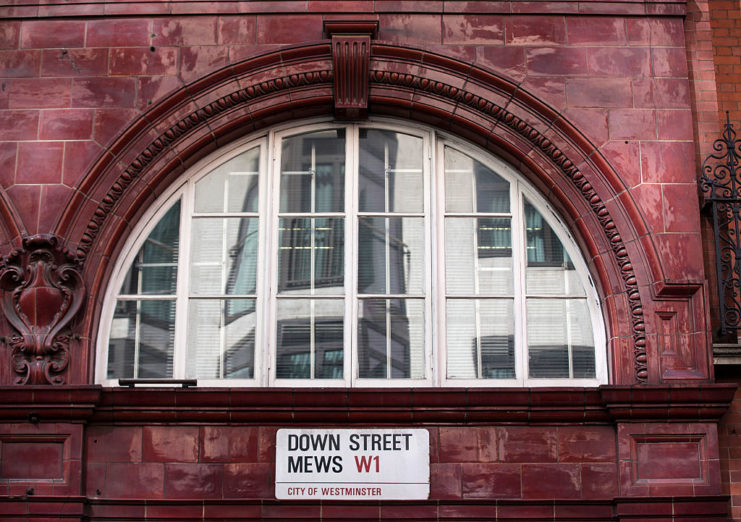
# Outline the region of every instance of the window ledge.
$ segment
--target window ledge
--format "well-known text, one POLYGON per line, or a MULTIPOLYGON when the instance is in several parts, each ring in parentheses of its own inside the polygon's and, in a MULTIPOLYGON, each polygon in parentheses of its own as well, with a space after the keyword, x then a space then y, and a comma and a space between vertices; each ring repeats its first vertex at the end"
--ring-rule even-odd
POLYGON ((0 387, 0 421, 29 420, 29 415, 35 414, 35 422, 59 421, 130 422, 196 422, 277 425, 304 423, 347 424, 477 424, 501 422, 523 424, 554 423, 608 423, 620 421, 717 421, 728 408, 736 388, 735 384, 604 386, 590 388, 412 388, 381 389, 197 388, 105 388, 98 386, 51 387, 47 386, 18 386, 0 387))

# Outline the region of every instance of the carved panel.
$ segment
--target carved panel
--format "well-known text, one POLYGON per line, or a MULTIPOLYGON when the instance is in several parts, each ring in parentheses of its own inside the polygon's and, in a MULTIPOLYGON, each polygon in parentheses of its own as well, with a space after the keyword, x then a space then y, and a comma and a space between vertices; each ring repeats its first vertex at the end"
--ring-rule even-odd
POLYGON ((0 306, 4 315, 14 332, 5 338, 5 342, 11 349, 11 366, 16 375, 16 384, 63 384, 65 380, 64 374, 68 366, 70 338, 69 325, 80 309, 84 298, 84 284, 80 274, 81 264, 77 257, 65 249, 61 249, 59 238, 53 235, 36 235, 22 239, 23 248, 12 252, 0 262, 0 306))

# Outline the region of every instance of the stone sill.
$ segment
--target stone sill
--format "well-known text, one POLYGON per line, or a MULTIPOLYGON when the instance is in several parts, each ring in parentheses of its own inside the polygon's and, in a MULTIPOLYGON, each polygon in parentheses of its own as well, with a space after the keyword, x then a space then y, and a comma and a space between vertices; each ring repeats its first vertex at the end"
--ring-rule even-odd
POLYGON ((99 386, 0 386, 0 421, 131 423, 154 422, 233 423, 261 425, 326 424, 340 425, 367 424, 379 425, 390 424, 418 425, 437 424, 486 424, 609 423, 626 421, 697 422, 717 421, 728 408, 736 389, 736 384, 685 384, 681 385, 602 386, 595 388, 395 388, 391 389, 191 388, 106 388, 99 386))

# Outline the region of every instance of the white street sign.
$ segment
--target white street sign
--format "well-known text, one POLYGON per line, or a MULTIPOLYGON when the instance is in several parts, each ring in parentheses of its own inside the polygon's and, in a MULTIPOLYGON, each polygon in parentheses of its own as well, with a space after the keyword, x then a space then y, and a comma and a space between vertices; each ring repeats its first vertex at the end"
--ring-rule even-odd
POLYGON ((276 448, 276 499, 331 499, 342 500, 363 499, 406 500, 427 499, 429 495, 429 432, 424 429, 281 429, 277 431, 276 448))

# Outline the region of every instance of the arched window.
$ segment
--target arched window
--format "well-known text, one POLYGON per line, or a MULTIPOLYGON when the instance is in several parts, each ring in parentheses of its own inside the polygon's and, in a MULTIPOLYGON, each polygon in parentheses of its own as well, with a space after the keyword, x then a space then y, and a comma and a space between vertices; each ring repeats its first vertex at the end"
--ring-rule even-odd
POLYGON ((103 311, 97 381, 112 386, 121 378, 197 378, 200 385, 289 386, 476 386, 596 385, 607 381, 604 329, 595 288, 574 241, 541 197, 509 166, 486 153, 430 129, 402 127, 385 121, 357 124, 314 124, 273 130, 219 152, 195 168, 164 196, 133 233, 114 273, 103 311))

